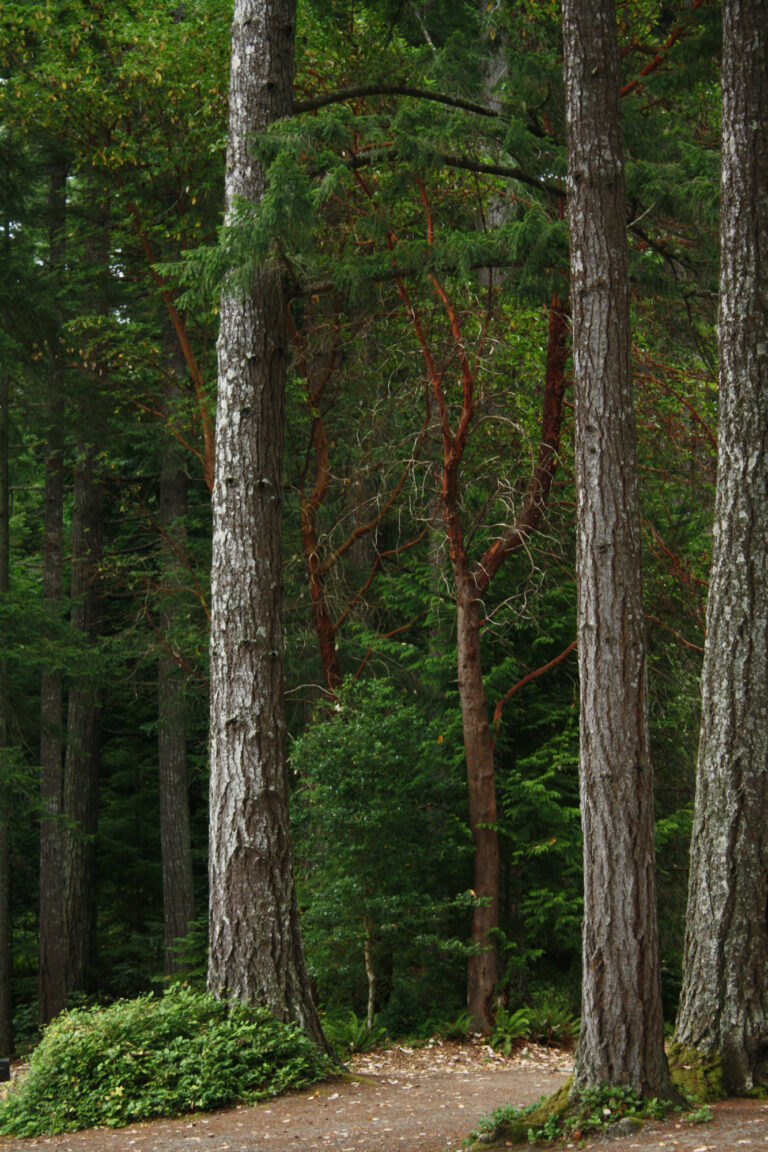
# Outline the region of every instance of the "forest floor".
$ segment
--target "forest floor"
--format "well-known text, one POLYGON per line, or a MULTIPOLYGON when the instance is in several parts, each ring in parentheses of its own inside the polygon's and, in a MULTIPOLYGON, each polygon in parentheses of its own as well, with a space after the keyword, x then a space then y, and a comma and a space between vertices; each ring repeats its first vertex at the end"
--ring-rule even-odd
MULTIPOLYGON (((236 1107, 212 1113, 132 1125, 118 1130, 94 1129, 72 1134, 25 1139, 0 1139, 0 1152, 170 1152, 435 1152, 457 1152, 479 1119, 506 1103, 526 1104, 561 1085, 571 1070, 570 1054, 532 1046, 506 1058, 482 1044, 434 1043, 423 1048, 394 1047, 350 1058, 349 1067, 352 1076, 281 1097, 253 1107, 236 1107)), ((585 1149, 612 1149, 618 1152, 732 1152, 768 1151, 768 1101, 728 1100, 714 1106, 715 1120, 704 1124, 685 1123, 679 1116, 664 1122, 652 1122, 639 1132, 609 1141, 602 1137, 580 1145, 585 1149)))

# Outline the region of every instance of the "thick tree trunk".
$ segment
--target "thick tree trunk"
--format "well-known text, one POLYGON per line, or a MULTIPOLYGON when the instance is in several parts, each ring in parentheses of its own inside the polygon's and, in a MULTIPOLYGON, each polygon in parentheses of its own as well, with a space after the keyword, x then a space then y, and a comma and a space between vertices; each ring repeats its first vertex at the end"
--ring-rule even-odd
POLYGON ((487 1034, 493 1027, 494 1006, 492 1002, 498 977, 497 948, 489 933, 498 926, 500 871, 493 742, 488 717, 488 705, 482 674, 480 646, 480 630, 483 614, 473 577, 456 573, 458 683, 467 771, 470 824, 474 846, 474 893, 476 901, 472 924, 472 941, 477 950, 468 958, 467 1005, 475 1028, 487 1034))
MULTIPOLYGON (((310 992, 302 947, 289 832, 287 771, 284 742, 284 658, 281 613, 282 587, 281 513, 287 335, 283 294, 278 271, 265 263, 246 295, 222 295, 219 344, 219 386, 213 514, 210 769, 210 929, 209 988, 217 995, 266 1004, 278 1019, 297 1021, 321 1045, 325 1043, 310 992)), ((264 193, 264 172, 252 152, 250 135, 291 111, 295 6, 293 0, 236 0, 232 33, 226 196, 227 218, 231 218, 235 196, 257 201, 264 193)))
POLYGON ((764 832, 768 826, 768 636, 765 628, 768 599, 768 143, 768 4, 763 0, 726 0, 723 7, 721 260, 719 334, 720 368, 720 413, 714 541, 702 686, 702 717, 684 961, 684 978, 675 1042, 718 1057, 727 1091, 739 1095, 768 1080, 768 841, 764 832))
MULTIPOLYGON (((7 662, 0 658, 0 1055, 8 1056, 14 1048, 11 998, 12 966, 10 895, 9 806, 8 777, 11 766, 10 731, 10 703, 7 662)), ((4 372, 0 377, 0 602, 8 598, 10 588, 9 405, 10 394, 9 378, 4 372)))
MULTIPOLYGON (((40 798, 41 808, 40 841, 38 1017, 41 1025, 47 1023, 64 1008, 66 995, 63 904, 62 900, 63 852, 62 810, 63 798, 62 727, 63 695, 61 674, 54 662, 42 672, 40 714, 40 798)), ((50 348, 47 411, 47 454, 45 459, 42 566, 43 607, 51 619, 52 632, 61 624, 63 593, 63 528, 64 472, 63 454, 64 372, 55 334, 50 348)), ((64 258, 64 233, 66 206, 66 165, 54 162, 51 167, 48 206, 50 241, 50 267, 53 277, 60 273, 64 258)))
POLYGON ((571 244, 571 286, 576 409, 578 634, 581 690, 581 799, 584 847, 583 1005, 575 1075, 576 1088, 602 1084, 631 1086, 646 1095, 672 1095, 664 1052, 655 886, 653 786, 647 719, 645 638, 641 589, 641 533, 637 493, 636 450, 630 358, 629 301, 623 158, 620 122, 616 17, 614 0, 564 0, 563 16, 570 197, 568 203, 571 244))
MULTIPOLYGON (((187 732, 184 676, 172 654, 164 652, 158 661, 158 746, 164 932, 164 971, 168 975, 177 969, 176 943, 186 936, 194 913, 194 902, 187 753, 187 732)), ((177 598, 173 592, 183 578, 183 565, 180 552, 183 547, 183 524, 187 509, 188 479, 178 462, 176 450, 170 445, 165 452, 160 475, 161 581, 164 590, 161 614, 161 629, 171 645, 177 612, 177 598)))
MULTIPOLYGON (((86 669, 69 690, 67 740, 64 776, 63 805, 66 819, 64 875, 64 913, 66 921, 66 992, 88 989, 95 958, 96 928, 95 897, 95 850, 100 742, 100 710, 95 676, 86 669)), ((89 450, 76 469, 72 527, 71 626, 85 641, 94 644, 101 630, 101 567, 103 548, 103 490, 93 476, 92 454, 89 450)))

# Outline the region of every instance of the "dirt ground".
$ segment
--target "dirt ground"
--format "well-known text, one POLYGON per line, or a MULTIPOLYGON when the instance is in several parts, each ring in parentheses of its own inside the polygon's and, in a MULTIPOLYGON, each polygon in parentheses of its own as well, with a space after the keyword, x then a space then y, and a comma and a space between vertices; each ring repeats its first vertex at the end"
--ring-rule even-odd
MULTIPOLYGON (((156 1121, 116 1130, 97 1129, 66 1135, 21 1140, 0 1138, 0 1152, 168 1152, 344 1152, 456 1152, 479 1119, 504 1103, 526 1104, 561 1085, 572 1068, 570 1055, 533 1047, 505 1059, 484 1045, 434 1043, 431 1047, 412 1049, 397 1047, 351 1058, 349 1066, 353 1076, 251 1107, 239 1107, 168 1121, 156 1121)), ((768 1102, 732 1100, 716 1105, 714 1121, 696 1126, 677 1118, 609 1142, 604 1138, 586 1142, 584 1149, 613 1149, 618 1152, 768 1152, 768 1102)))

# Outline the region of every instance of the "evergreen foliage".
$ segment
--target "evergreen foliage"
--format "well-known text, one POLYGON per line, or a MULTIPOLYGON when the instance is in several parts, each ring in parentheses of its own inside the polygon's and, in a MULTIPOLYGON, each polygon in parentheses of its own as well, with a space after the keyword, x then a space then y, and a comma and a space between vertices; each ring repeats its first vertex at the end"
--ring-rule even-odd
POLYGON ((0 1105, 0 1132, 6 1135, 36 1136, 99 1126, 118 1127, 140 1120, 210 1110, 236 1101, 255 1102, 315 1082, 331 1073, 331 1065, 297 1028, 274 1021, 264 1009, 220 1002, 178 984, 159 999, 150 995, 108 1006, 73 1010, 58 1017, 48 1028, 33 1055, 28 1073, 0 1105))
MULTIPOLYGON (((0 371, 11 375, 11 590, 0 606, 0 648, 11 696, 12 841, 14 986, 18 1020, 29 1035, 36 974, 40 674, 60 670, 66 692, 86 672, 98 682, 102 719, 98 861, 98 993, 107 997, 144 993, 162 972, 160 814, 157 796, 158 658, 170 655, 184 676, 197 908, 205 906, 210 421, 215 403, 216 298, 224 276, 244 286, 265 257, 282 269, 289 287, 294 361, 288 385, 284 532, 288 716, 292 753, 297 868, 310 965, 324 1008, 366 1017, 366 938, 374 967, 379 1025, 394 1036, 443 1023, 461 1009, 473 898, 447 543, 435 516, 442 435, 400 279, 423 326, 446 388, 449 425, 457 422, 456 346, 428 275, 435 272, 456 304, 466 345, 478 359, 478 388, 459 501, 473 551, 488 548, 520 506, 536 446, 549 305, 554 291, 567 295, 561 49, 558 5, 551 0, 482 8, 468 0, 413 4, 304 1, 298 12, 296 105, 365 85, 369 92, 298 112, 252 144, 269 164, 269 194, 260 207, 242 201, 233 226, 220 235, 230 8, 220 0, 105 5, 68 0, 66 4, 7 2, 0 13, 0 371), (69 562, 60 616, 52 622, 42 607, 43 468, 50 437, 45 401, 52 355, 62 357, 65 556, 71 527, 73 470, 87 436, 108 496, 104 562, 105 632, 89 649, 70 627, 69 562), (314 525, 340 671, 352 681, 332 700, 325 696, 301 520, 323 475, 314 525), (167 446, 178 447, 190 485, 172 587, 162 567, 158 476, 167 446), (54 155, 67 160, 67 259, 54 270, 45 221, 48 165, 54 155), (317 465, 318 420, 322 421, 328 466, 317 465), (96 240, 107 254, 96 268, 86 257, 96 240), (94 207, 108 207, 107 239, 94 207), (437 226, 430 242, 424 199, 437 226)), ((621 8, 622 80, 631 86, 679 20, 682 33, 623 101, 629 198, 635 379, 637 383, 665 1009, 673 1012, 679 981, 714 471, 716 232, 718 185, 717 7, 641 0, 621 8)), ((578 1000, 581 858, 576 761, 578 726, 575 659, 570 657, 511 697, 497 726, 495 751, 502 867, 500 995, 508 1015, 553 1007, 572 1017, 578 1000)), ((574 640, 573 533, 574 490, 568 416, 550 506, 540 534, 500 572, 484 599, 483 664, 491 710, 515 684, 556 657, 574 640)), ((205 933, 199 924, 181 950, 200 972, 205 933)))

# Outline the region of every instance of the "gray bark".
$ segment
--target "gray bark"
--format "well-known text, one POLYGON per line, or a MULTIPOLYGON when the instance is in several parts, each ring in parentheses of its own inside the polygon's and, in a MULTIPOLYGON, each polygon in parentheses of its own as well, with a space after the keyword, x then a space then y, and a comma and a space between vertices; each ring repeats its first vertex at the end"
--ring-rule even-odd
POLYGON ((720 412, 715 522, 702 687, 702 716, 684 961, 684 979, 675 1040, 679 1044, 719 1056, 727 1091, 741 1095, 768 1078, 768 841, 768 721, 765 714, 768 697, 768 215, 768 4, 763 0, 726 0, 723 6, 721 245, 719 334, 720 412))
POLYGON ((582 1023, 575 1074, 576 1089, 599 1084, 630 1085, 645 1095, 672 1095, 664 1053, 654 867, 653 787, 647 722, 646 653, 641 590, 641 533, 637 493, 636 450, 630 358, 628 261, 625 228, 625 190, 619 100, 616 17, 614 0, 564 0, 563 16, 568 153, 578 501, 577 547, 578 629, 581 694, 580 786, 584 845, 584 894, 582 1023))
MULTIPOLYGON (((213 496, 210 771, 210 950, 208 984, 213 994, 266 1004, 278 1019, 296 1021, 320 1044, 325 1044, 310 993, 301 940, 288 821, 288 788, 284 738, 284 659, 281 613, 282 587, 281 525, 285 387, 287 344, 284 302, 279 273, 267 263, 255 276, 249 291, 239 296, 224 291, 221 299, 215 482, 213 496)), ((232 36, 225 218, 231 218, 235 196, 258 201, 264 194, 265 174, 253 154, 248 134, 291 112, 295 7, 293 0, 236 0, 232 36)))

